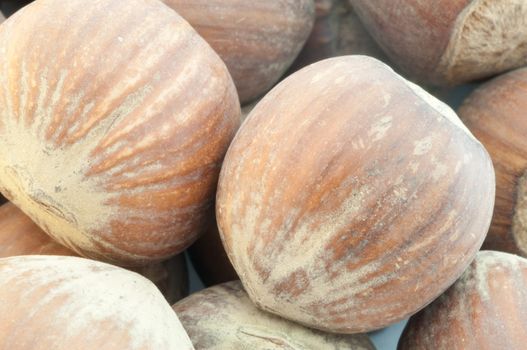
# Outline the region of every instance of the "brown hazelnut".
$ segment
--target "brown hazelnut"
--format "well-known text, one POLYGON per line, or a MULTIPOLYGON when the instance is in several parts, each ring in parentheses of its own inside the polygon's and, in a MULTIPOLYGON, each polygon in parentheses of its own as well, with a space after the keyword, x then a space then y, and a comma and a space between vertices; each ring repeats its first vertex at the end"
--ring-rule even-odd
POLYGON ((398 350, 419 350, 423 349, 446 350, 509 349, 524 349, 526 345, 527 327, 527 260, 518 256, 499 252, 481 251, 459 280, 444 294, 431 304, 410 319, 400 340, 398 350))
POLYGON ((145 265, 167 259, 187 248, 203 228, 203 219, 212 206, 222 159, 239 125, 240 109, 235 87, 224 63, 210 47, 183 18, 159 1, 129 0, 46 0, 33 2, 16 13, 0 26, 0 102, 0 190, 47 233, 59 242, 83 256, 126 266, 145 265))
POLYGON ((234 350, 261 349, 287 350, 296 349, 331 350, 374 350, 375 348, 366 334, 348 335, 341 335, 327 334, 316 330, 310 329, 260 310, 252 303, 239 281, 233 281, 200 291, 177 303, 173 307, 196 348, 201 350, 224 349, 234 350))
POLYGON ((459 84, 494 75, 527 64, 527 2, 523 0, 385 0, 349 0, 367 28, 394 63, 418 80, 440 84, 459 84))
POLYGON ((496 200, 493 219, 483 248, 504 251, 527 256, 527 69, 519 69, 496 78, 481 86, 466 99, 459 110, 459 114, 463 121, 472 132, 483 144, 491 156, 496 173, 496 200))
POLYGON ((289 67, 300 51, 311 31, 314 20, 314 7, 313 0, 267 0, 263 1, 247 0, 161 0, 187 20, 218 54, 226 64, 237 88, 238 94, 242 104, 249 102, 260 96, 274 85, 289 67))
POLYGON ((345 56, 317 62, 287 77, 261 100, 246 119, 228 150, 221 171, 216 202, 216 215, 224 245, 232 263, 252 300, 263 309, 311 327, 332 332, 353 333, 381 328, 413 314, 437 297, 459 277, 480 248, 489 227, 494 201, 494 174, 491 161, 483 146, 472 136, 452 110, 417 86, 405 80, 380 61, 366 56, 345 56))
POLYGON ((95 350, 137 349, 146 350, 174 349, 181 350, 189 350, 194 349, 184 329, 170 306, 152 283, 137 273, 107 264, 82 258, 65 256, 42 256, 29 255, 0 259, 0 349, 33 350, 68 350, 72 349, 95 350))

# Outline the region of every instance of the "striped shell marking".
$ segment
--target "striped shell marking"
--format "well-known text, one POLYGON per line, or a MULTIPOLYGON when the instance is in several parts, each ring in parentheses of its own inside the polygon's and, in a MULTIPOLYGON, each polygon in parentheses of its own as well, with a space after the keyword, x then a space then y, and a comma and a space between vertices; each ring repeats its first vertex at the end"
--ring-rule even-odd
POLYGON ((237 350, 260 349, 287 350, 305 350, 309 349, 324 350, 375 350, 367 335, 362 334, 352 335, 340 335, 328 334, 315 330, 310 329, 260 310, 256 308, 247 295, 239 281, 232 281, 200 291, 177 303, 173 307, 194 344, 199 350, 237 350))
POLYGON ((284 80, 261 100, 243 124, 227 153, 220 177, 216 206, 217 220, 226 250, 249 295, 263 309, 312 327, 333 332, 352 333, 377 329, 407 317, 429 303, 456 280, 473 258, 482 243, 489 226, 494 200, 494 174, 490 158, 482 146, 463 125, 453 111, 420 88, 406 81, 381 62, 365 56, 346 56, 318 62, 303 69, 284 80))
POLYGON ((264 1, 246 0, 161 0, 186 19, 220 56, 226 64, 235 82, 241 102, 246 103, 260 96, 274 85, 289 67, 300 51, 313 27, 314 17, 314 5, 313 0, 268 0, 264 1))
POLYGON ((458 281, 443 295, 426 308, 411 318, 399 342, 399 350, 418 350, 422 349, 451 350, 525 349, 527 337, 527 260, 518 256, 500 252, 482 251, 458 281))
POLYGON ((22 350, 69 350, 73 349, 94 350, 113 350, 117 349, 138 350, 152 350, 167 349, 188 350, 194 348, 176 315, 153 284, 138 274, 114 266, 81 258, 52 256, 23 256, 0 259, 0 348, 22 350))
POLYGON ((491 227, 483 248, 508 252, 527 256, 527 68, 516 70, 496 78, 481 86, 465 100, 459 111, 459 115, 467 126, 484 145, 492 158, 496 174, 496 203, 491 227))
MULTIPOLYGON (((34 222, 19 209, 10 202, 0 206, 0 258, 23 255, 54 255, 77 256, 77 254, 69 249, 57 243, 37 226, 34 222)), ((186 267, 186 262, 183 254, 180 254, 165 261, 146 266, 131 268, 130 269, 146 277, 156 285, 170 303, 177 301, 188 295, 188 277, 186 267)))
POLYGON ((54 238, 83 256, 129 265, 164 259, 183 250, 194 240, 206 212, 211 207, 221 161, 239 123, 240 111, 235 88, 226 68, 220 59, 186 22, 174 12, 157 0, 39 0, 22 9, 0 26, 0 185, 2 192, 54 238))

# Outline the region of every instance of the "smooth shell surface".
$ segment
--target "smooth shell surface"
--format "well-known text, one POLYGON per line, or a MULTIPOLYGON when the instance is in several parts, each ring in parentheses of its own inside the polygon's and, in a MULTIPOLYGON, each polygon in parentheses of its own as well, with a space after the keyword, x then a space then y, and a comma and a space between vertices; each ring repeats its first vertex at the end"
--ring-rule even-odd
POLYGON ((0 348, 22 350, 64 350, 77 349, 92 350, 139 349, 144 350, 175 349, 182 350, 193 349, 191 342, 172 309, 152 283, 138 274, 110 265, 76 257, 42 256, 24 256, 0 259, 0 348))
POLYGON ((298 54, 307 38, 312 28, 314 20, 314 7, 313 0, 268 0, 264 1, 244 0, 161 0, 186 19, 220 56, 227 65, 236 85, 241 102, 246 103, 260 96, 274 85, 291 64, 298 54))
POLYGON ((249 295, 263 309, 312 327, 335 332, 350 333, 377 329, 402 319, 428 304, 456 280, 473 258, 482 243, 490 223, 494 199, 494 174, 490 158, 482 146, 464 126, 453 111, 418 87, 406 81, 381 62, 365 56, 345 56, 315 63, 288 77, 263 98, 245 121, 227 152, 220 177, 216 206, 217 219, 225 248, 249 295))
POLYGON ((221 350, 272 349, 295 350, 305 349, 328 350, 371 350, 375 349, 366 335, 333 335, 310 329, 267 313, 256 308, 247 295, 239 281, 231 281, 196 293, 174 305, 173 307, 197 349, 206 350, 221 350))
POLYGON ((181 17, 157 0, 95 0, 88 3, 80 0, 39 0, 27 6, 8 19, 0 28, 0 187, 3 193, 57 241, 84 256, 124 265, 137 265, 165 259, 183 250, 194 241, 203 224, 203 218, 212 205, 221 161, 239 124, 240 110, 234 85, 224 64, 208 45, 181 17))
POLYGON ((434 1, 424 0, 350 0, 368 29, 393 62, 419 79, 440 84, 457 84, 491 76, 527 64, 527 3, 523 0, 438 0, 434 1))
POLYGON ((503 251, 527 256, 527 69, 519 69, 497 78, 483 85, 467 98, 459 110, 459 115, 467 126, 484 145, 492 158, 496 174, 496 203, 491 227, 484 244, 484 248, 503 251))
MULTIPOLYGON (((11 203, 0 206, 0 258, 23 255, 54 255, 77 256, 77 254, 65 247, 57 243, 43 231, 28 217, 11 203)), ((185 259, 182 253, 166 261, 147 266, 136 268, 132 270, 144 276, 153 282, 160 290, 166 298, 169 303, 173 303, 188 295, 188 278, 185 259)))
POLYGON ((399 345, 400 350, 434 349, 439 350, 524 349, 527 335, 527 260, 517 256, 500 252, 482 251, 458 281, 443 295, 426 308, 411 318, 401 338, 399 345))

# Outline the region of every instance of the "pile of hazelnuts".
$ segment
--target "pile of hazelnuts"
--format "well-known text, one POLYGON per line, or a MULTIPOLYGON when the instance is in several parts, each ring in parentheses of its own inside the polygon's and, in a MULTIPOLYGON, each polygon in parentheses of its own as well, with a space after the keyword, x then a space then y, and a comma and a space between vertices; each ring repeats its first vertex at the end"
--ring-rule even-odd
POLYGON ((220 349, 375 349, 367 334, 409 318, 398 349, 524 349, 527 343, 527 30, 527 0, 48 0, 0 1, 0 47, 0 190, 7 202, 0 207, 0 349, 144 349, 161 350, 220 349), (187 256, 207 288, 188 295, 187 256))

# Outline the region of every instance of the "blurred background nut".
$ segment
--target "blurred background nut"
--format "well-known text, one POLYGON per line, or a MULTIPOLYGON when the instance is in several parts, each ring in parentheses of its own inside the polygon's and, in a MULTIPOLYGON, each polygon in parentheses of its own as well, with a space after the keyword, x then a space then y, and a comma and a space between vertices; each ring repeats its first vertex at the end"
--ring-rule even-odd
POLYGON ((306 65, 323 59, 337 56, 357 54, 372 56, 384 61, 387 60, 383 52, 366 30, 351 6, 348 0, 315 0, 316 10, 316 20, 312 31, 304 47, 298 56, 290 70, 295 71, 306 65))
POLYGON ((314 19, 314 7, 313 0, 268 0, 264 1, 244 0, 162 0, 188 21, 219 55, 227 65, 236 85, 239 97, 242 104, 249 102, 263 94, 275 84, 295 59, 305 42, 312 28, 314 19))
POLYGON ((476 137, 481 141, 488 151, 492 159, 496 173, 496 200, 493 219, 483 248, 510 252, 527 256, 527 68, 522 68, 496 78, 481 86, 467 98, 459 110, 459 114, 463 121, 476 137))

